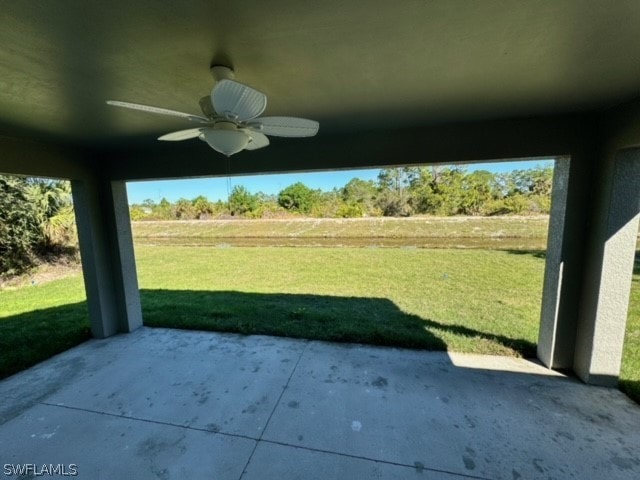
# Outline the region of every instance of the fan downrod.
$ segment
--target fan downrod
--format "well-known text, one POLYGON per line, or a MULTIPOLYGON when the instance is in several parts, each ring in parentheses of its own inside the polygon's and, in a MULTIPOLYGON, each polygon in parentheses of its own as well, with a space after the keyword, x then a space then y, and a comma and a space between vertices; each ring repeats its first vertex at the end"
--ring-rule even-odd
POLYGON ((215 81, 218 82, 225 79, 232 80, 235 78, 235 74, 232 68, 224 65, 213 65, 210 67, 210 71, 215 81))

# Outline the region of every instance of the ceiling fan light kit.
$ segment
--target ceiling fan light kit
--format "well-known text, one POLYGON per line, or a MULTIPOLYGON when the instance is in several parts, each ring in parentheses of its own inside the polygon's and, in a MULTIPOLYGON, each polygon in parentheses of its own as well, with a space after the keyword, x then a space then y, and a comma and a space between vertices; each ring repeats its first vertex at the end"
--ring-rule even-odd
POLYGON ((247 134, 237 128, 233 123, 227 122, 220 122, 213 128, 201 129, 203 130, 199 136, 200 139, 204 141, 216 151, 223 154, 228 157, 246 148, 251 139, 247 134))
POLYGON ((234 72, 229 67, 214 65, 211 69, 211 73, 217 82, 209 97, 205 97, 200 100, 200 106, 204 116, 179 112, 167 109, 120 101, 108 100, 109 105, 157 114, 178 117, 201 124, 200 128, 193 128, 169 133, 158 137, 162 141, 180 141, 197 138, 205 142, 215 150, 228 157, 243 150, 255 150, 270 145, 267 135, 286 137, 312 137, 318 132, 319 125, 316 121, 295 117, 258 117, 266 110, 267 98, 265 94, 234 80, 234 72))

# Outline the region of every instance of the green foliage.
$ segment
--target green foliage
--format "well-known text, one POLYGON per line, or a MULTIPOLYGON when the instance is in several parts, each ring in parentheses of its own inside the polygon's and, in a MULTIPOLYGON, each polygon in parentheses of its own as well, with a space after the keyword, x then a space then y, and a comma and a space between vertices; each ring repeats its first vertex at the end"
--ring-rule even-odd
POLYGON ((379 192, 376 199, 376 205, 382 212, 383 216, 409 216, 414 212, 414 208, 410 200, 409 189, 415 177, 419 172, 418 168, 404 167, 406 168, 386 168, 381 170, 378 176, 378 186, 379 192))
POLYGON ((21 272, 30 267, 34 260, 34 251, 40 240, 40 228, 37 220, 39 215, 37 206, 29 200, 28 185, 23 178, 0 176, 0 274, 12 274, 21 272))
POLYGON ((412 196, 411 200, 417 212, 443 216, 448 216, 467 212, 463 210, 468 193, 465 189, 465 171, 456 167, 434 167, 418 168, 412 179, 410 187, 412 196))
POLYGON ((77 230, 75 224, 75 216, 72 202, 69 199, 70 203, 60 207, 55 214, 45 219, 43 223, 43 231, 47 249, 51 249, 57 246, 64 246, 77 245, 78 241, 77 234, 77 230))
POLYGON ((358 178, 353 178, 342 188, 341 195, 343 201, 345 205, 338 210, 338 216, 345 217, 350 217, 354 216, 359 217, 374 211, 376 203, 377 193, 378 193, 376 185, 373 181, 365 181, 358 178))
POLYGON ((200 219, 209 218, 213 214, 214 210, 213 206, 206 197, 201 195, 192 200, 193 211, 196 219, 200 219))
POLYGON ((298 182, 285 188, 278 195, 278 204, 288 210, 300 213, 306 214, 310 213, 319 198, 319 193, 300 182, 298 182))
POLYGON ((521 214, 527 209, 529 201, 525 195, 518 193, 505 198, 504 201, 505 205, 508 209, 508 213, 517 214, 521 214))
POLYGON ((494 198, 496 194, 494 176, 491 172, 480 170, 464 176, 462 183, 462 199, 460 205, 460 213, 467 215, 481 215, 483 212, 483 206, 494 198))
POLYGON ((174 218, 174 212, 172 204, 165 198, 163 197, 159 203, 159 205, 153 211, 155 216, 159 219, 166 219, 166 220, 174 218))
POLYGON ((339 218, 351 218, 362 217, 364 214, 363 208, 360 204, 356 203, 343 203, 337 210, 335 216, 339 218))
POLYGON ((258 209, 258 199, 257 195, 251 194, 244 186, 236 185, 233 188, 229 196, 229 210, 232 216, 249 216, 258 209))
POLYGON ((150 215, 151 214, 147 213, 143 207, 136 205, 134 205, 130 207, 130 219, 133 221, 138 221, 143 220, 149 217, 150 215))
POLYGON ((184 198, 180 198, 175 204, 173 209, 175 218, 182 220, 189 220, 195 218, 195 209, 191 201, 184 198))
POLYGON ((317 196, 311 210, 308 215, 312 217, 321 218, 335 218, 340 217, 339 211, 344 204, 338 191, 335 188, 333 191, 327 192, 316 191, 317 196))
POLYGON ((278 195, 253 194, 242 186, 235 186, 227 201, 210 202, 203 194, 191 200, 181 199, 173 204, 163 198, 158 204, 148 198, 140 204, 131 206, 131 218, 135 220, 208 219, 228 215, 247 218, 273 218, 294 214, 322 218, 339 218, 381 216, 405 217, 417 214, 443 216, 461 215, 474 216, 478 215, 541 214, 550 213, 552 167, 540 167, 497 174, 487 171, 467 172, 464 167, 450 166, 383 168, 379 173, 377 181, 353 178, 344 187, 325 192, 312 189, 300 182, 291 185, 280 191, 278 195))
POLYGON ((68 182, 5 176, 0 176, 0 275, 11 275, 23 272, 33 266, 38 256, 69 245, 75 245, 76 240, 75 227, 75 219, 73 213, 70 186, 68 182))
POLYGON ((267 195, 260 192, 255 195, 257 206, 251 212, 251 218, 269 219, 283 216, 286 212, 282 207, 278 205, 276 197, 271 195, 267 195))

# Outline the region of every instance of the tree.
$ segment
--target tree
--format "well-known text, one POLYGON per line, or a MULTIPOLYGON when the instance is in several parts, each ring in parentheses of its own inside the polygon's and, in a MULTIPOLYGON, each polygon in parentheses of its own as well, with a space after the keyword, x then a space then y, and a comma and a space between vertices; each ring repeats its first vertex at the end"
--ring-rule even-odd
POLYGON ((200 195, 192 200, 193 210, 194 208, 194 214, 196 218, 200 219, 211 216, 213 212, 213 207, 209 201, 205 196, 200 195))
POLYGON ((319 196, 318 192, 309 188, 301 182, 297 182, 280 191, 278 195, 278 204, 285 209, 307 214, 310 213, 315 204, 318 200, 319 196))
POLYGON ((34 246, 38 241, 40 230, 36 220, 37 216, 37 208, 29 201, 25 180, 17 177, 10 177, 0 176, 0 273, 7 274, 21 273, 32 264, 34 255, 34 246))
POLYGON ((434 200, 433 201, 435 178, 437 170, 435 167, 419 167, 414 171, 409 180, 409 201, 414 211, 421 214, 428 213, 435 213, 432 211, 434 200))
MULTIPOLYGON (((335 189, 327 192, 317 191, 317 195, 313 207, 310 212, 311 216, 323 218, 331 218, 342 217, 346 216, 341 213, 345 203, 342 199, 339 189, 335 189)), ((361 214, 355 216, 363 216, 361 214)))
POLYGON ((236 185, 233 188, 229 196, 229 208, 231 215, 237 216, 250 214, 256 210, 258 206, 258 196, 250 193, 244 186, 236 185))
POLYGON ((495 187, 494 174, 485 170, 478 170, 464 176, 462 183, 462 187, 463 193, 460 208, 460 213, 467 215, 478 215, 482 213, 484 205, 495 197, 495 187))
POLYGON ((466 192, 464 186, 466 172, 461 167, 439 166, 413 168, 408 176, 409 186, 409 201, 414 211, 418 213, 424 213, 447 216, 462 213, 466 192))
POLYGON ((173 209, 171 203, 167 199, 163 197, 155 208, 153 208, 153 216, 160 219, 166 219, 166 220, 174 218, 174 214, 173 209))
POLYGON ((147 208, 152 211, 156 206, 156 205, 153 199, 146 199, 141 203, 142 207, 147 208))
POLYGON ((552 189, 553 171, 553 167, 536 167, 530 171, 531 180, 530 181, 530 192, 535 195, 550 195, 552 189))
POLYGON ((175 218, 183 220, 187 220, 195 218, 195 210, 192 204, 192 202, 184 198, 180 198, 176 203, 174 207, 174 212, 175 218))
POLYGON ((419 172, 420 168, 410 167, 405 167, 401 168, 386 168, 381 170, 378 176, 378 188, 379 192, 376 203, 385 216, 410 216, 413 212, 413 207, 409 200, 410 198, 408 190, 415 177, 419 172))
POLYGON ((50 251, 62 246, 76 243, 77 239, 70 182, 66 181, 35 178, 25 178, 27 200, 32 203, 36 211, 36 216, 35 220, 39 226, 41 231, 39 247, 41 251, 50 251))
POLYGON ((278 204, 277 199, 277 195, 273 194, 267 194, 263 192, 259 192, 254 195, 255 197, 257 206, 251 213, 252 218, 274 218, 281 214, 284 210, 278 204))
POLYGON ((352 178, 341 190, 341 195, 342 199, 346 205, 341 207, 339 216, 360 216, 373 213, 377 193, 376 184, 372 181, 367 181, 357 178, 352 178))

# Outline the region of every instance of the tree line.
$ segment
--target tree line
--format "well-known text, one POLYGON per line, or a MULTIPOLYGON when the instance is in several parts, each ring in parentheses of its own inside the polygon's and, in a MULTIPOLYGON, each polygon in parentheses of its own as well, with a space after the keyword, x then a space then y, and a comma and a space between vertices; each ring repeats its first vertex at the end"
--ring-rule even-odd
POLYGON ((276 194, 252 193, 242 185, 235 185, 226 199, 213 202, 201 195, 190 200, 185 198, 170 202, 164 198, 157 203, 150 199, 130 206, 131 220, 185 220, 233 217, 248 218, 275 218, 295 215, 326 218, 352 218, 357 217, 429 215, 446 216, 461 215, 482 216, 520 214, 548 214, 550 209, 553 167, 539 167, 502 173, 494 173, 484 170, 468 171, 462 167, 452 166, 388 168, 380 170, 376 180, 363 180, 356 177, 343 186, 327 191, 311 188, 300 181, 288 186, 276 194))
MULTIPOLYGON (((293 216, 336 218, 386 216, 408 216, 421 214, 445 216, 458 215, 544 214, 549 212, 552 175, 552 167, 544 167, 498 174, 486 171, 468 172, 462 167, 407 167, 381 170, 376 180, 351 179, 345 186, 326 191, 313 189, 300 182, 288 186, 276 194, 251 193, 242 185, 234 186, 226 201, 210 201, 204 196, 172 202, 163 199, 157 203, 151 200, 129 206, 132 220, 212 219, 217 218, 273 218, 293 216)), ((70 184, 65 181, 7 176, 0 175, 0 277, 21 273, 51 256, 74 255, 77 241, 70 184)))

